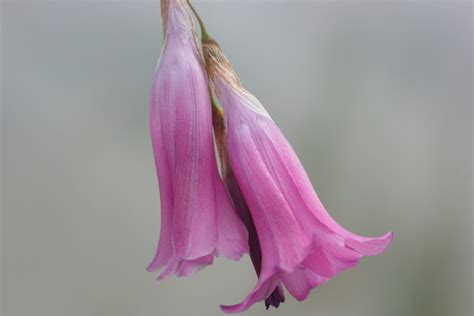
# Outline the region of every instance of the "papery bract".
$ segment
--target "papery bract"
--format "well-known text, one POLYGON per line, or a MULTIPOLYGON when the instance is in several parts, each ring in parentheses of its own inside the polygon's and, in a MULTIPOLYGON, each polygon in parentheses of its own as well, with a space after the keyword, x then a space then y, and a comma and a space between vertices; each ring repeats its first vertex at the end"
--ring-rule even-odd
POLYGON ((216 42, 209 38, 203 40, 203 49, 207 69, 220 102, 224 108, 227 127, 229 158, 239 186, 247 203, 257 232, 262 254, 262 265, 257 285, 240 304, 220 307, 227 313, 246 311, 252 304, 268 298, 281 281, 296 300, 305 300, 311 289, 326 282, 340 272, 355 266, 362 256, 371 256, 381 254, 392 240, 392 232, 376 238, 364 237, 351 233, 339 225, 328 213, 318 197, 301 163, 287 140, 258 100, 243 88, 231 65, 216 42))
POLYGON ((164 47, 156 70, 152 88, 150 112, 150 129, 159 184, 161 204, 161 230, 157 253, 147 269, 153 271, 165 267, 159 277, 160 280, 174 273, 180 276, 190 275, 203 267, 212 263, 214 255, 221 255, 233 259, 239 259, 248 248, 246 230, 233 208, 218 173, 213 146, 210 99, 208 89, 208 82, 199 52, 191 18, 185 0, 163 0, 162 11, 165 33, 164 47))

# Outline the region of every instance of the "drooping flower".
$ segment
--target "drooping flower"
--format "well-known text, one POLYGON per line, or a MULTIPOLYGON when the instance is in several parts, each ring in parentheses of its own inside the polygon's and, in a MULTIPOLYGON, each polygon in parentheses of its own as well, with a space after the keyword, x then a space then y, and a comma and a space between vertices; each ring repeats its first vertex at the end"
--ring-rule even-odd
POLYGON ((230 313, 244 311, 257 302, 268 298, 281 282, 297 300, 304 300, 312 289, 324 283, 339 273, 356 265, 361 257, 377 255, 383 252, 392 240, 392 232, 376 238, 363 237, 347 231, 330 216, 318 197, 303 167, 293 149, 261 103, 242 86, 230 63, 214 40, 206 36, 202 38, 207 71, 214 85, 217 96, 224 109, 227 128, 227 142, 229 159, 239 187, 248 206, 252 220, 255 226, 261 250, 261 269, 256 286, 241 303, 231 306, 220 306, 224 311, 230 313))
POLYGON ((162 0, 162 14, 165 33, 164 47, 156 70, 152 87, 150 110, 150 129, 156 168, 159 182, 161 210, 161 225, 160 238, 156 255, 146 270, 153 271, 165 267, 158 279, 162 279, 171 275, 187 276, 212 263, 214 255, 221 255, 233 259, 238 259, 248 250, 246 230, 232 206, 218 173, 213 146, 211 106, 207 78, 197 44, 193 23, 185 0, 162 0))

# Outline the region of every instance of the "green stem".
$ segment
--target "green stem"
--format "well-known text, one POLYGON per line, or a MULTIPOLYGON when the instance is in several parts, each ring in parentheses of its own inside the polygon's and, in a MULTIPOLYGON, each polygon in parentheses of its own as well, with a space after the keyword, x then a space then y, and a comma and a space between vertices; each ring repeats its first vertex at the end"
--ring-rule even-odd
POLYGON ((209 87, 209 92, 211 100, 211 104, 213 108, 217 109, 219 111, 223 111, 222 107, 217 99, 215 98, 213 93, 212 92, 210 88, 209 87))
POLYGON ((190 0, 186 0, 189 6, 197 19, 200 26, 201 32, 201 40, 204 41, 210 38, 207 32, 204 24, 202 20, 197 12, 191 3, 190 0))
MULTIPOLYGON (((201 31, 201 41, 203 42, 209 39, 210 37, 208 34, 205 26, 204 23, 195 9, 191 3, 190 0, 186 0, 193 13, 198 21, 201 31)), ((211 104, 213 108, 219 111, 223 111, 222 107, 218 101, 214 96, 212 92, 210 86, 209 88, 209 92, 211 100, 211 104)))

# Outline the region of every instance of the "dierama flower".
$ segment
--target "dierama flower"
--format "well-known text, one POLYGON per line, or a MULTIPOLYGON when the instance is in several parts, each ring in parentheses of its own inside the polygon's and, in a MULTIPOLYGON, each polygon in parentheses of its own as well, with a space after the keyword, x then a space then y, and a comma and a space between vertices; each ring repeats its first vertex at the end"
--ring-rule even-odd
POLYGON ((392 240, 392 232, 376 238, 363 237, 350 232, 339 225, 329 214, 318 197, 305 171, 293 149, 260 102, 243 87, 228 60, 217 43, 206 35, 203 39, 203 51, 208 74, 212 80, 218 98, 223 107, 226 119, 228 153, 231 166, 248 207, 257 232, 261 250, 261 269, 256 286, 241 303, 231 306, 221 306, 222 310, 229 313, 245 311, 253 304, 269 297, 282 282, 291 295, 298 300, 304 300, 312 289, 326 282, 340 272, 355 266, 361 257, 377 255, 383 252, 392 240))
POLYGON ((211 106, 207 79, 198 48, 192 20, 185 0, 162 0, 162 12, 165 34, 164 47, 156 70, 152 88, 150 111, 150 130, 159 184, 161 205, 161 225, 160 238, 156 254, 148 268, 149 272, 165 267, 158 279, 162 279, 174 273, 179 276, 187 276, 212 263, 214 254, 237 260, 248 250, 246 230, 232 206, 218 173, 214 152, 212 130, 211 106))

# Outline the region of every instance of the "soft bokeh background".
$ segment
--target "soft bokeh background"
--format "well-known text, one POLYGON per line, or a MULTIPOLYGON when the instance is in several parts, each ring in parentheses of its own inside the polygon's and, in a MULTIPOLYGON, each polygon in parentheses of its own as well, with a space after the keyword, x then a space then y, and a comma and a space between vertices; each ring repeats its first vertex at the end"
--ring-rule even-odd
MULTIPOLYGON (((256 94, 288 137, 303 162, 324 203, 339 222, 354 232, 372 236, 392 229, 396 234, 391 248, 381 257, 364 259, 357 268, 344 273, 312 293, 306 301, 299 303, 289 297, 281 309, 265 312, 263 304, 255 305, 246 315, 457 315, 472 313, 472 21, 472 4, 468 1, 194 1, 212 34, 219 40, 247 88, 256 94)), ((145 268, 154 253, 159 233, 159 200, 147 122, 150 83, 162 43, 159 1, 41 1, 8 0, 2 2, 2 199, 2 309, 4 315, 219 315, 218 303, 238 303, 257 281, 248 257, 237 263, 218 259, 214 265, 187 279, 173 278, 160 283, 145 268)))

